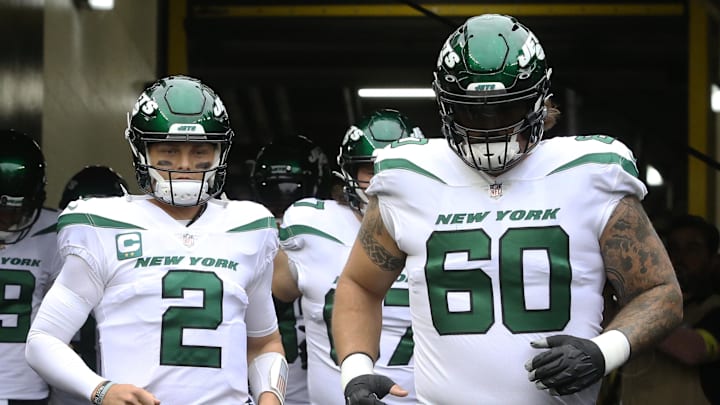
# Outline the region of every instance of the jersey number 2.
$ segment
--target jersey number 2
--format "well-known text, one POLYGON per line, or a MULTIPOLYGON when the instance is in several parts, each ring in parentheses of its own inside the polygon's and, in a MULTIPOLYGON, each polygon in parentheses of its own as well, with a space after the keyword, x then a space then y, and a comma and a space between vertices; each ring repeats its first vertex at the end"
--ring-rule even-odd
POLYGON ((170 306, 162 316, 162 326, 160 360, 161 365, 204 367, 221 368, 221 348, 214 346, 183 345, 183 332, 184 328, 216 330, 222 322, 222 308, 223 286, 222 281, 215 273, 184 270, 176 270, 167 272, 162 281, 162 299, 183 299, 185 290, 197 290, 202 292, 203 303, 201 307, 194 307, 170 306))

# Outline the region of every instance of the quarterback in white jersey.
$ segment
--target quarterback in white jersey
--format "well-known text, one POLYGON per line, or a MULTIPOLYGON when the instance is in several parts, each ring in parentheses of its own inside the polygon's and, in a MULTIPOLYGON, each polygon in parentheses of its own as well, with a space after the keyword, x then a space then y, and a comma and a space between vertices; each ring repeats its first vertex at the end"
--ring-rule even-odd
POLYGON ((45 161, 39 146, 25 134, 13 131, 0 131, 0 363, 0 403, 16 400, 25 400, 44 404, 48 396, 48 385, 30 366, 25 359, 25 344, 31 323, 46 292, 60 268, 59 256, 57 252, 56 237, 57 211, 42 208, 45 197, 45 161))
POLYGON ((401 393, 396 381, 373 373, 371 362, 376 350, 380 298, 402 272, 407 272, 415 343, 415 376, 419 404, 595 404, 602 377, 628 360, 630 352, 645 349, 677 325, 682 317, 681 295, 668 255, 640 203, 647 190, 640 180, 632 153, 619 141, 607 136, 562 137, 541 141, 546 119, 557 111, 548 101, 550 71, 538 39, 512 16, 483 15, 469 19, 449 37, 439 56, 434 85, 446 139, 408 140, 377 152, 373 181, 367 191, 371 201, 336 291, 333 333, 346 382, 347 405, 378 404, 401 393), (613 286, 622 308, 604 332, 601 327, 605 281, 613 286))
POLYGON ((131 146, 138 184, 148 195, 93 198, 71 202, 58 219, 58 247, 65 260, 60 275, 42 303, 28 336, 26 359, 53 386, 89 399, 91 403, 188 404, 240 404, 252 398, 260 405, 282 404, 284 396, 287 372, 271 295, 272 265, 278 246, 277 229, 271 213, 260 204, 244 201, 226 201, 213 198, 221 193, 227 166, 225 162, 233 135, 227 113, 214 91, 195 78, 174 76, 158 80, 142 93, 129 118, 126 136, 131 146), (100 370, 95 374, 67 344, 92 311, 99 332, 100 370))
MULTIPOLYGON (((277 276, 272 285, 275 295, 289 300, 301 295, 302 311, 305 323, 308 357, 308 385, 310 400, 314 405, 341 404, 345 402, 338 359, 335 350, 331 333, 332 325, 331 317, 337 280, 347 258, 358 231, 366 201, 364 191, 372 174, 373 151, 405 137, 419 139, 422 135, 418 128, 412 126, 404 115, 395 110, 383 109, 374 112, 350 127, 343 139, 338 160, 345 185, 343 195, 338 195, 335 200, 304 199, 293 204, 285 212, 280 230, 281 247, 289 258, 292 275, 283 279, 277 276)), ((383 303, 379 356, 374 366, 377 372, 391 377, 410 391, 409 396, 390 399, 389 403, 415 403, 413 369, 413 336, 410 319, 407 275, 402 272, 385 296, 383 303)))

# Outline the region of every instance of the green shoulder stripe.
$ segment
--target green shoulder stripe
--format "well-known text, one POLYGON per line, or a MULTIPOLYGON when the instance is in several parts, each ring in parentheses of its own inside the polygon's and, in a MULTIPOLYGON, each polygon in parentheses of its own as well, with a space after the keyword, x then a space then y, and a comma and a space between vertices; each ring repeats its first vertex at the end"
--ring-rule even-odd
POLYGON ((229 230, 226 232, 235 232, 235 233, 252 231, 261 229, 272 228, 276 228, 275 218, 271 217, 265 217, 267 218, 262 218, 254 221, 245 225, 240 226, 229 230))
POLYGON ((56 233, 58 229, 58 225, 59 224, 55 223, 45 228, 40 230, 32 235, 33 237, 36 236, 53 233, 56 233))
POLYGON ((637 178, 639 174, 634 162, 614 153, 595 153, 586 155, 580 157, 557 168, 547 175, 550 175, 582 165, 587 164, 616 164, 621 166, 624 171, 637 178))
POLYGON ((445 184, 443 180, 431 173, 409 161, 405 159, 387 159, 375 163, 375 172, 376 174, 384 170, 395 169, 402 169, 411 171, 445 184))
POLYGON ((57 229, 59 231, 63 228, 70 225, 78 225, 76 224, 89 225, 95 227, 106 228, 129 229, 137 229, 144 230, 144 228, 135 225, 114 220, 100 216, 91 214, 75 213, 68 213, 60 216, 58 220, 57 229))
POLYGON ((294 225, 284 228, 280 228, 280 240, 284 241, 294 236, 302 234, 314 235, 342 244, 342 241, 336 238, 331 235, 312 227, 304 225, 294 225))

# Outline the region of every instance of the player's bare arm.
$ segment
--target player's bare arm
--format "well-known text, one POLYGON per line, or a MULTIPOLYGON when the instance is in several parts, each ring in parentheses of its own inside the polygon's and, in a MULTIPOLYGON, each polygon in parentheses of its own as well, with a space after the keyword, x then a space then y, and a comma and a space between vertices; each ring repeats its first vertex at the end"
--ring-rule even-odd
POLYGON ((291 264, 287 255, 282 249, 279 249, 274 259, 274 266, 272 284, 272 294, 278 299, 284 302, 289 303, 300 297, 301 293, 297 286, 296 275, 294 276, 290 268, 291 264))
POLYGON ((383 223, 378 206, 377 197, 372 197, 363 219, 358 238, 362 244, 363 249, 374 264, 382 270, 391 271, 400 271, 404 267, 406 255, 400 251, 396 244, 387 231, 383 223))
POLYGON ((405 256, 399 249, 386 230, 378 209, 377 198, 373 196, 364 215, 360 230, 338 282, 332 321, 333 336, 340 361, 350 354, 360 352, 368 354, 371 358, 376 359, 378 354, 378 344, 381 327, 382 305, 385 294, 404 266, 405 256))
POLYGON ((680 323, 682 319, 682 295, 671 262, 663 245, 637 197, 626 196, 619 203, 609 220, 600 239, 601 250, 606 268, 607 279, 614 289, 619 303, 622 308, 606 329, 617 329, 623 332, 629 340, 633 353, 641 350, 657 342, 680 323))

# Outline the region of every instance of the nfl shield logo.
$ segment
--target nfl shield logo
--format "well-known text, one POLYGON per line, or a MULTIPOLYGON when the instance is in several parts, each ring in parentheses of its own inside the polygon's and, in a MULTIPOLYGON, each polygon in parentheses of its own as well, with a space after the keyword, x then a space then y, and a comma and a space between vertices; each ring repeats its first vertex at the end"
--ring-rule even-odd
POLYGON ((194 235, 187 233, 183 235, 183 244, 187 247, 189 248, 193 246, 195 241, 194 236, 194 235))
POLYGON ((502 188, 502 183, 497 183, 489 185, 489 193, 490 197, 494 198, 498 198, 502 196, 503 193, 502 188))

